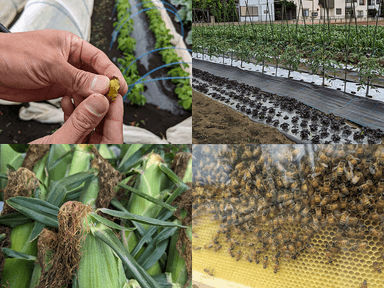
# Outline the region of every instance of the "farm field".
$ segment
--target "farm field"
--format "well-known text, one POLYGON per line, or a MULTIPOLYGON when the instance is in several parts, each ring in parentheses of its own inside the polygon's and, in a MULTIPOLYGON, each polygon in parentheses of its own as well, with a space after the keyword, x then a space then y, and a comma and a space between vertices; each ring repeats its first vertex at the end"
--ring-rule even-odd
MULTIPOLYGON (((384 124, 376 122, 384 111, 384 32, 384 27, 377 25, 355 25, 353 19, 348 25, 327 25, 327 23, 310 25, 265 22, 256 24, 238 25, 231 23, 216 25, 194 24, 193 53, 194 67, 201 71, 194 75, 194 88, 205 95, 232 108, 248 116, 251 120, 260 124, 259 120, 272 127, 277 127, 284 135, 287 131, 295 142, 316 143, 382 143, 384 124), (290 115, 285 115, 283 109, 273 111, 274 115, 259 114, 261 108, 265 112, 270 106, 279 107, 279 103, 293 101, 294 98, 311 112, 306 116, 294 108, 290 115), (337 121, 345 122, 348 132, 333 131, 329 124, 337 121), (319 113, 323 125, 309 122, 307 118, 319 113), (265 92, 272 94, 274 101, 256 96, 265 92), (368 112, 376 113, 376 117, 367 122, 364 115, 368 112), (243 87, 242 85, 258 88, 256 92, 243 87), (276 115, 283 117, 286 121, 276 120, 276 115), (372 131, 375 137, 369 137, 367 131, 372 131), (332 95, 326 99, 319 97, 327 94, 332 95), (260 79, 252 81, 253 74, 260 79), (216 63, 213 69, 208 63, 216 63), (246 71, 252 71, 252 75, 246 71), (221 77, 221 81, 215 77, 221 77)), ((200 109, 197 104, 195 109, 200 109)))

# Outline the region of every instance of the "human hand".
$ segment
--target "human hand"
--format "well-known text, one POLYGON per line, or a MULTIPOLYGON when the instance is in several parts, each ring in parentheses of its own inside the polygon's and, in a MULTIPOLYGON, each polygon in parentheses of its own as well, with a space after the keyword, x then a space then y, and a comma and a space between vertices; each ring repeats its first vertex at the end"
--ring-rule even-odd
POLYGON ((70 32, 50 29, 8 34, 0 34, 0 48, 2 52, 0 56, 0 98, 11 101, 24 102, 45 100, 63 97, 62 106, 67 123, 54 134, 37 140, 32 143, 77 143, 87 141, 94 143, 122 143, 122 134, 123 102, 120 95, 125 95, 128 90, 127 84, 119 69, 113 64, 103 52, 70 32), (82 103, 85 98, 95 93, 106 94, 109 89, 109 77, 118 76, 120 83, 119 95, 116 101, 109 105, 107 99, 97 96, 93 97, 101 101, 100 106, 95 103, 82 103), (88 135, 96 126, 96 129, 92 136, 88 135), (109 106, 111 109, 108 113, 109 106))
POLYGON ((63 126, 51 135, 35 140, 30 144, 47 144, 66 143, 70 144, 77 143, 87 143, 96 144, 105 143, 114 144, 123 144, 123 100, 121 95, 117 96, 115 101, 110 104, 105 96, 98 94, 93 94, 80 103, 78 107, 75 108, 69 96, 65 96, 62 100, 62 105, 64 113, 64 118, 65 122, 63 126))
POLYGON ((70 32, 50 29, 13 33, 0 33, 0 99, 19 102, 25 102, 47 100, 69 95, 74 99, 76 108, 83 99, 94 93, 106 94, 108 90, 110 77, 117 76, 120 82, 120 95, 125 95, 129 89, 121 72, 102 51, 70 32))

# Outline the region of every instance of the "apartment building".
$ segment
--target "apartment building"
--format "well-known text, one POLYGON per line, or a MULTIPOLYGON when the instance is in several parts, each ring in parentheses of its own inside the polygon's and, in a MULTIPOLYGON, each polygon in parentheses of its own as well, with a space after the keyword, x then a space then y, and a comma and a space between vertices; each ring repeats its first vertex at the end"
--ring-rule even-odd
POLYGON ((249 21, 274 21, 275 19, 274 0, 239 0, 238 6, 239 18, 242 22, 249 21))
MULTIPOLYGON (((316 20, 326 18, 328 17, 327 8, 329 8, 329 16, 331 20, 338 19, 343 19, 351 14, 353 17, 353 6, 354 6, 356 13, 357 18, 366 18, 367 16, 372 17, 376 16, 376 11, 379 11, 380 2, 381 0, 301 0, 302 6, 302 11, 300 16, 304 16, 307 19, 311 20, 312 18, 316 20)), ((300 0, 294 0, 298 11, 300 4, 300 0)))

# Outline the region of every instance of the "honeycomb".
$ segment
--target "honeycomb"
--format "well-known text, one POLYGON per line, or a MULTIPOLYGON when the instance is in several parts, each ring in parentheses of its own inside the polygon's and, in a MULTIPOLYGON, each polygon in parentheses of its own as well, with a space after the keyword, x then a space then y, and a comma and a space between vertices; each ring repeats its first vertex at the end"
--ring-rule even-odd
POLYGON ((378 145, 193 145, 194 196, 193 215, 193 271, 206 284, 223 288, 214 279, 224 279, 242 286, 257 287, 384 287, 384 278, 381 272, 384 261, 383 237, 384 201, 384 146, 378 145))

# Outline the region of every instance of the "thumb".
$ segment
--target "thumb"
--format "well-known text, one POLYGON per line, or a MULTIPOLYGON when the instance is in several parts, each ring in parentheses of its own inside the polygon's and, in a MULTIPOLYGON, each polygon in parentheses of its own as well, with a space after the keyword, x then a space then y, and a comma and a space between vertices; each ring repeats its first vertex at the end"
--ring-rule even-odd
MULTIPOLYGON (((68 88, 72 93, 78 94, 84 97, 88 97, 90 95, 94 93, 105 94, 109 91, 109 87, 110 81, 108 77, 103 75, 99 75, 78 69, 65 61, 60 66, 60 73, 58 73, 58 79, 53 79, 54 83, 58 83, 64 87, 68 88)), ((52 76, 56 78, 53 74, 52 76)))
POLYGON ((81 102, 61 128, 57 130, 54 134, 37 140, 31 143, 48 143, 53 144, 64 143, 71 144, 82 143, 86 136, 93 131, 105 116, 109 109, 109 101, 105 96, 98 94, 93 94, 81 102))

